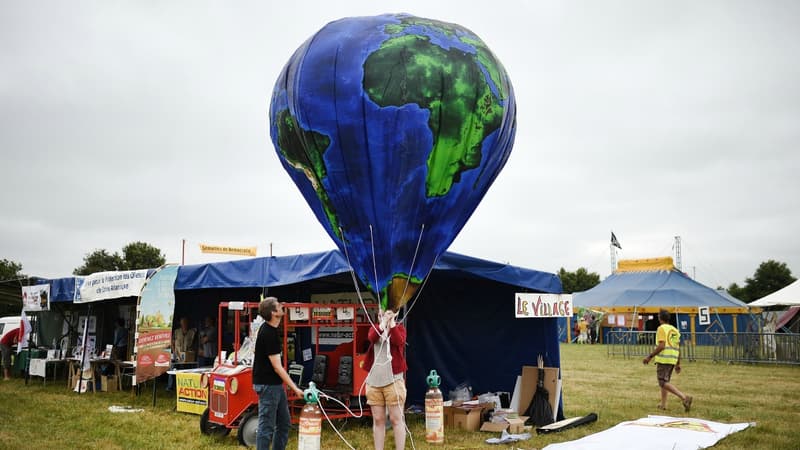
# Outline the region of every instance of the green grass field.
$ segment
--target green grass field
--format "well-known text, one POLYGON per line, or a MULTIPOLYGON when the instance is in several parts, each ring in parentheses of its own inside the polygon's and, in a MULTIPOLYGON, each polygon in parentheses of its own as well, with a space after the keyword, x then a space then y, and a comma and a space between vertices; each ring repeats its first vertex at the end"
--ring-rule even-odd
MULTIPOLYGON (((154 409, 150 392, 134 398, 129 392, 87 394, 79 395, 67 390, 63 381, 43 387, 40 378, 34 378, 27 387, 21 379, 0 383, 0 449, 35 448, 39 449, 86 448, 122 449, 127 448, 237 448, 238 442, 234 433, 222 439, 210 438, 199 433, 199 416, 174 412, 174 398, 161 391, 154 409), (146 409, 141 413, 109 413, 109 405, 127 405, 146 409)), ((673 376, 673 383, 696 399, 690 416, 725 422, 756 422, 757 426, 731 436, 720 442, 714 449, 800 449, 800 436, 794 428, 800 424, 800 367, 735 365, 695 362, 685 364, 683 373, 673 376)), ((483 441, 497 434, 446 430, 445 446, 434 446, 424 443, 424 424, 419 417, 409 417, 409 425, 416 449, 541 448, 550 443, 576 439, 608 428, 620 422, 660 413, 656 408, 659 394, 653 365, 643 366, 641 361, 607 357, 604 346, 562 345, 565 416, 570 417, 596 412, 600 418, 595 423, 556 434, 535 436, 530 441, 504 446, 488 446, 483 441)), ((357 449, 372 449, 371 423, 367 420, 351 420, 346 423, 337 423, 346 439, 357 449)), ((327 426, 323 431, 322 449, 349 448, 327 426)), ((681 417, 686 416, 678 400, 671 396, 666 414, 681 417)), ((292 431, 288 448, 296 448, 296 431, 292 431)), ((407 441, 406 449, 412 449, 411 441, 407 441)))

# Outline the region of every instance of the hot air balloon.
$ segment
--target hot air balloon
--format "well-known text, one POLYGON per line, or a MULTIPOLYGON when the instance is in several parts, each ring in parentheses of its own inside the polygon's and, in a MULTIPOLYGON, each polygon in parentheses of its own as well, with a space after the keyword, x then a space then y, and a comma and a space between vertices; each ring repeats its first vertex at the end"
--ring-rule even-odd
POLYGON ((463 26, 402 14, 389 14, 381 16, 346 18, 327 24, 297 49, 283 69, 275 85, 270 106, 270 135, 282 164, 325 229, 346 257, 363 284, 379 296, 382 308, 397 310, 415 295, 438 258, 454 240, 508 159, 514 141, 516 109, 512 86, 502 65, 480 38, 463 26))

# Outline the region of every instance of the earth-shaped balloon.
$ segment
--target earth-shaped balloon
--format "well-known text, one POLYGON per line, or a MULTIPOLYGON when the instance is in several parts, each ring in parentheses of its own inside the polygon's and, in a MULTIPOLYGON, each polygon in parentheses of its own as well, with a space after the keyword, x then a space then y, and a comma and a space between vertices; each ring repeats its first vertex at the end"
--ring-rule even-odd
POLYGON ((347 18, 327 24, 295 52, 276 81, 270 108, 270 133, 281 162, 330 236, 347 257, 361 281, 380 296, 382 307, 397 310, 414 295, 438 258, 454 240, 506 162, 514 141, 516 108, 512 87, 504 68, 480 38, 462 26, 401 14, 347 18))

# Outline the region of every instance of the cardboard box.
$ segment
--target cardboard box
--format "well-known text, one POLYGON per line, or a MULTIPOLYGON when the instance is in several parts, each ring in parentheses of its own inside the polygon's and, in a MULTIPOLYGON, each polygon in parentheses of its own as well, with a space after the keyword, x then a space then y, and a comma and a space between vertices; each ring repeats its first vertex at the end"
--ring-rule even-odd
POLYGON ((113 392, 118 390, 118 384, 117 377, 112 375, 113 376, 101 376, 101 391, 106 392, 113 392))
POLYGON ((509 425, 508 432, 512 434, 519 434, 525 432, 527 428, 528 430, 532 428, 531 426, 525 426, 525 421, 529 418, 526 416, 520 416, 517 418, 512 418, 514 419, 508 418, 506 419, 509 425))
MULTIPOLYGON (((536 391, 538 380, 538 368, 534 366, 523 366, 520 389, 519 410, 519 414, 525 414, 533 398, 536 391)), ((555 410, 557 403, 559 368, 545 367, 544 374, 543 387, 548 391, 549 397, 549 401, 551 408, 555 410)))
POLYGON ((196 353, 193 351, 188 351, 184 352, 180 352, 179 357, 181 362, 195 362, 196 360, 196 353))
POLYGON ((445 428, 454 428, 454 414, 455 414, 453 406, 443 406, 443 419, 445 428))
POLYGON ((460 408, 455 408, 454 421, 454 428, 461 429, 468 431, 476 431, 480 428, 481 422, 482 409, 480 408, 465 409, 458 407, 460 408))
POLYGON ((466 431, 478 431, 481 426, 483 412, 494 407, 493 403, 468 405, 454 406, 444 406, 444 420, 445 428, 453 428, 462 429, 466 431))
POLYGON ((486 422, 481 425, 480 431, 491 432, 501 432, 505 430, 512 434, 519 434, 531 429, 533 426, 525 426, 525 421, 529 418, 526 416, 518 416, 520 417, 509 418, 505 418, 503 422, 493 423, 495 422, 486 422))

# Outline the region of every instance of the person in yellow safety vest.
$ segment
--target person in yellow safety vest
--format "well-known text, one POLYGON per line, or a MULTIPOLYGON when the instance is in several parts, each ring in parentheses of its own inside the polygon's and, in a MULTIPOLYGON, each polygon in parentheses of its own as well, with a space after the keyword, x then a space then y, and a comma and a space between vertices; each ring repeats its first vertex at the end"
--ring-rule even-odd
POLYGON ((693 398, 683 393, 669 381, 674 368, 676 373, 681 373, 680 358, 680 332, 674 326, 670 325, 670 313, 663 309, 659 311, 659 317, 660 325, 656 334, 656 348, 643 360, 643 364, 648 365, 651 359, 655 359, 657 370, 657 377, 659 385, 661 389, 661 400, 657 408, 661 410, 666 410, 667 393, 672 393, 681 399, 685 412, 689 412, 691 407, 693 398))

